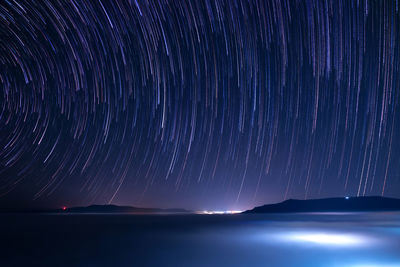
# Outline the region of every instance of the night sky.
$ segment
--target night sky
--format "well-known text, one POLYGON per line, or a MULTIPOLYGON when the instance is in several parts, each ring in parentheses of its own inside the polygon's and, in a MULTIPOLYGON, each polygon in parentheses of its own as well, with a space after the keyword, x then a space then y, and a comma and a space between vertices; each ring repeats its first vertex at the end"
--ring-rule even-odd
POLYGON ((179 207, 191 209, 242 209, 291 198, 303 199, 350 195, 354 196, 377 195, 400 197, 400 14, 398 1, 296 0, 225 1, 221 0, 180 1, 176 0, 105 0, 35 1, 3 0, 0 7, 0 207, 54 207, 110 203, 149 207, 179 207))

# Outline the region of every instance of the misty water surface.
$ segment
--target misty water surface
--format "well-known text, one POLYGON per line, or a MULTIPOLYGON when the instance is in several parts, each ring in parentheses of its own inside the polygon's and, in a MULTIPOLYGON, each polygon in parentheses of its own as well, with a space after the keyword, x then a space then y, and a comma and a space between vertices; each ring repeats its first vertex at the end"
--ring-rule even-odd
POLYGON ((20 265, 41 266, 224 266, 298 266, 369 267, 375 266, 386 267, 400 266, 400 213, 381 213, 337 214, 328 214, 232 215, 161 215, 155 216, 83 214, 75 215, 26 214, 0 215, 1 253, 0 266, 20 265))

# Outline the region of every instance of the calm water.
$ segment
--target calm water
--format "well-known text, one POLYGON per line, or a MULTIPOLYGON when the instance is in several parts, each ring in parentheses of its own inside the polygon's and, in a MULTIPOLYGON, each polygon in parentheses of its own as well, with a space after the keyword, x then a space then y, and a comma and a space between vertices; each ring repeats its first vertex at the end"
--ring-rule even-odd
POLYGON ((22 215, 0 215, 0 266, 183 266, 297 266, 368 267, 376 266, 387 267, 400 267, 400 213, 365 213, 361 214, 321 214, 245 215, 171 215, 147 216, 123 215, 22 215))

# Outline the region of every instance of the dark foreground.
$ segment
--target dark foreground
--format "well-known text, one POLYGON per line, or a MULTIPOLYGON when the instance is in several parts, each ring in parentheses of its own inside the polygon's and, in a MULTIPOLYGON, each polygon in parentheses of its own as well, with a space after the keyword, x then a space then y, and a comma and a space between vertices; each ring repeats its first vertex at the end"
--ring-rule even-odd
POLYGON ((400 267, 400 213, 381 213, 339 214, 288 214, 270 215, 252 214, 230 215, 158 215, 149 216, 127 215, 102 215, 28 214, 0 215, 0 266, 297 266, 370 267, 374 266, 387 267, 400 267))

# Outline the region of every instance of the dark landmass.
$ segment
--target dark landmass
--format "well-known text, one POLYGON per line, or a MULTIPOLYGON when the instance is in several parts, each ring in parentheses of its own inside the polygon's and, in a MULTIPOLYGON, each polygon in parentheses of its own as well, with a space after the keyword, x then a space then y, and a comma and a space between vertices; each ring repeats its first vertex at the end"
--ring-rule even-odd
POLYGON ((388 198, 376 196, 371 196, 367 197, 362 197, 330 198, 322 199, 300 200, 291 199, 280 203, 267 205, 256 207, 254 209, 243 212, 246 213, 290 213, 313 212, 356 212, 379 211, 400 211, 400 199, 388 198))
POLYGON ((148 208, 141 208, 129 206, 106 205, 93 205, 85 207, 74 207, 56 210, 60 212, 71 213, 190 213, 190 211, 183 209, 170 209, 148 208))
POLYGON ((66 207, 58 209, 31 209, 27 210, 21 209, 10 209, 0 211, 3 213, 101 213, 106 214, 113 213, 146 214, 177 213, 191 213, 193 212, 188 210, 182 209, 171 209, 149 208, 142 208, 129 206, 107 205, 91 205, 84 207, 72 207, 70 208, 66 207))

